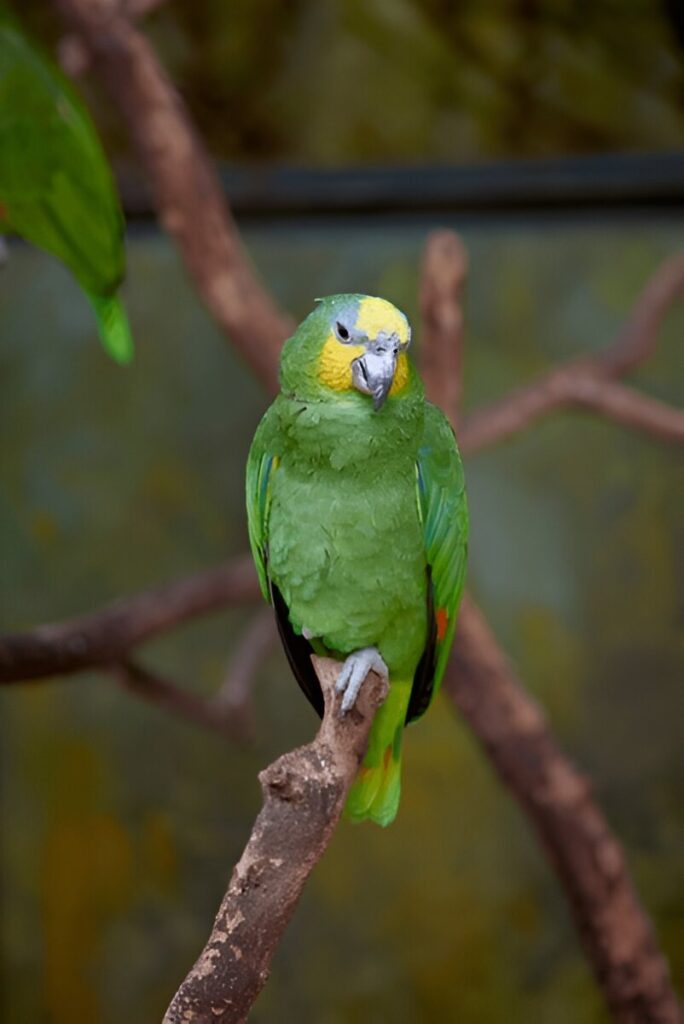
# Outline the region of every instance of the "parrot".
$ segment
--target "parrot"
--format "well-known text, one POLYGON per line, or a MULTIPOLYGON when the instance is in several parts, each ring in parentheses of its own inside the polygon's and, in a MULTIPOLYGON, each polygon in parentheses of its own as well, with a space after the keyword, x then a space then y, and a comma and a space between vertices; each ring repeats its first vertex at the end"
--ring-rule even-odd
POLYGON ((128 363, 134 354, 129 322, 117 291, 124 274, 124 220, 109 165, 86 109, 62 73, 26 40, 12 17, 0 7, 0 233, 15 233, 57 257, 70 269, 83 289, 93 309, 104 348, 118 363, 128 363))
POLYGON ((465 574, 469 524, 463 469, 454 433, 442 411, 426 400, 422 381, 407 354, 412 334, 407 316, 385 298, 356 294, 340 294, 317 300, 313 310, 283 346, 280 362, 280 391, 258 425, 248 455, 246 471, 247 528, 262 593, 273 606, 281 640, 296 681, 320 717, 325 709, 322 691, 311 660, 312 653, 337 658, 342 664, 336 683, 341 715, 349 712, 370 669, 388 680, 388 694, 374 716, 365 755, 345 803, 346 818, 388 826, 397 815, 401 787, 400 768, 404 726, 423 715, 438 691, 453 638, 465 574))

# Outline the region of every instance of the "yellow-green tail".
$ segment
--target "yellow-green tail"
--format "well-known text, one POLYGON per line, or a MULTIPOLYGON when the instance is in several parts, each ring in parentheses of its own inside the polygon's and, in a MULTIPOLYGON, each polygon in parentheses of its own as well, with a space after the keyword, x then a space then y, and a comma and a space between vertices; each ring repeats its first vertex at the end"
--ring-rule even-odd
POLYGON ((131 362, 134 352, 134 347, 127 316, 120 299, 116 296, 101 296, 89 292, 88 295, 96 315, 100 337, 106 351, 117 363, 124 364, 131 362))
POLYGON ((371 730, 368 747, 363 763, 349 793, 345 809, 345 816, 353 821, 371 820, 381 826, 389 826, 396 816, 400 799, 401 747, 405 719, 411 688, 410 684, 392 681, 388 696, 376 715, 371 730))

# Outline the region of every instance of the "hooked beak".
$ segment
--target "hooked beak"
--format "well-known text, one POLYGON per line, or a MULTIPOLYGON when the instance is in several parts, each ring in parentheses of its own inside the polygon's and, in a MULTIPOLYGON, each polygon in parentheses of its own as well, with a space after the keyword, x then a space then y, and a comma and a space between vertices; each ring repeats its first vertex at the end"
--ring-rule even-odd
POLYGON ((353 385, 361 392, 373 397, 373 407, 376 412, 382 407, 392 386, 396 369, 398 352, 400 347, 395 335, 388 339, 379 339, 373 344, 369 346, 365 354, 355 359, 351 364, 353 385))

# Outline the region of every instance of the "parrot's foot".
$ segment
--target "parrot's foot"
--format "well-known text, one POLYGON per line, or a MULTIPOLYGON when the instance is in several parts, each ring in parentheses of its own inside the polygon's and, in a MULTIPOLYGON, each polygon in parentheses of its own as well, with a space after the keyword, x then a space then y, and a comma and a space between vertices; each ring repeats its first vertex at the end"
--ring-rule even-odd
POLYGON ((344 693, 341 705, 341 714, 346 714, 354 704, 362 684, 368 673, 372 670, 388 681, 389 675, 387 667, 376 647, 367 647, 354 652, 347 657, 337 679, 335 688, 337 693, 344 693))

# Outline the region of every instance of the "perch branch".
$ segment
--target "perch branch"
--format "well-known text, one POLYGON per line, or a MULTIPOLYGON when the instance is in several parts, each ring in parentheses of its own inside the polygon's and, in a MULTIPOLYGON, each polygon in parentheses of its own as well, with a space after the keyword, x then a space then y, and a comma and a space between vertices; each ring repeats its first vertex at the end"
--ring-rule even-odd
POLYGON ((590 785, 558 748, 542 713, 518 681, 480 611, 466 597, 462 605, 455 645, 445 679, 445 688, 479 740, 499 776, 521 806, 545 848, 569 900, 586 952, 618 1024, 683 1024, 682 1010, 671 987, 667 963, 656 943, 652 926, 638 899, 621 848, 592 797, 590 785))
POLYGON ((125 121, 149 180, 160 221, 175 241, 198 291, 213 316, 260 381, 271 391, 277 390, 277 365, 280 346, 294 326, 290 318, 281 313, 256 276, 225 200, 213 165, 189 118, 184 104, 159 62, 148 41, 116 4, 78 0, 55 0, 67 23, 84 45, 97 72, 125 121))
POLYGON ((284 755, 259 774, 264 803, 243 853, 234 870, 205 948, 175 995, 164 1019, 164 1024, 182 1024, 188 1020, 200 1024, 237 1024, 246 1020, 250 1008, 267 979, 273 955, 298 902, 309 875, 328 846, 364 752, 373 716, 385 696, 384 681, 371 672, 361 689, 357 705, 344 717, 339 714, 339 699, 333 691, 340 665, 333 660, 313 659, 325 697, 325 714, 314 742, 284 755))
POLYGON ((0 685, 82 671, 91 667, 117 663, 125 659, 132 648, 160 633, 172 629, 193 617, 259 598, 259 589, 251 557, 245 554, 218 568, 206 571, 168 585, 144 591, 128 599, 123 599, 94 613, 61 623, 42 626, 26 633, 0 637, 0 685))
POLYGON ((553 369, 528 386, 512 392, 497 402, 476 411, 464 419, 459 432, 459 441, 462 452, 468 455, 501 441, 525 429, 541 417, 559 409, 571 407, 589 408, 630 427, 643 430, 664 441, 681 442, 684 414, 678 410, 611 382, 625 375, 652 355, 656 347, 658 331, 664 317, 674 301, 684 293, 684 253, 679 253, 665 261, 656 269, 637 300, 626 322, 613 343, 595 356, 585 357, 553 369))

